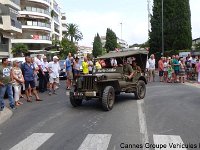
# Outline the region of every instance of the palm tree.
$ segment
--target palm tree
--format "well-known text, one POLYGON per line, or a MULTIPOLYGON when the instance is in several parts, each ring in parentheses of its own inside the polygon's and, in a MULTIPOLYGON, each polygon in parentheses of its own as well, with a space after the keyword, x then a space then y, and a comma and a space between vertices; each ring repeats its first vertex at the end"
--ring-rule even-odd
POLYGON ((67 39, 68 37, 71 42, 78 41, 83 39, 83 35, 82 34, 78 28, 78 25, 71 23, 69 24, 67 24, 67 30, 65 34, 65 36, 67 39))

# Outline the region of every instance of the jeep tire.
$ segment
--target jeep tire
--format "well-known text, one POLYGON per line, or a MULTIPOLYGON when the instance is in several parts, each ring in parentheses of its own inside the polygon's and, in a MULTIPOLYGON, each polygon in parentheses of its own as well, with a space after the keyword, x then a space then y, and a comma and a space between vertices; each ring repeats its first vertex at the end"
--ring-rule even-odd
POLYGON ((137 92, 134 92, 136 99, 143 99, 145 97, 146 93, 146 86, 144 81, 143 80, 139 80, 137 84, 136 91, 137 92))
POLYGON ((102 95, 102 106, 105 111, 107 111, 112 110, 115 100, 115 92, 113 87, 112 86, 109 86, 105 87, 105 88, 102 95))
POLYGON ((70 100, 71 104, 73 107, 77 107, 82 105, 82 99, 77 99, 74 97, 75 87, 71 87, 70 94, 70 100))

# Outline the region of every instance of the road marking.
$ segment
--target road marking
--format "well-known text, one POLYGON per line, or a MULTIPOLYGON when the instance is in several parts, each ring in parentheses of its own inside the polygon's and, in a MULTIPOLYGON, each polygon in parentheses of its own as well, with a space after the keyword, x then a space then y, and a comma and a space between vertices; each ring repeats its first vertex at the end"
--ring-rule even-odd
POLYGON ((78 150, 107 150, 110 140, 112 135, 110 134, 88 134, 87 137, 86 137, 81 145, 78 150))
MULTIPOLYGON (((147 143, 149 143, 149 141, 147 129, 146 118, 144 110, 144 100, 142 99, 143 100, 139 100, 137 101, 138 109, 139 122, 140 126, 140 132, 142 136, 142 144, 145 145, 147 143)), ((149 150, 149 148, 146 148, 144 145, 143 150, 149 150)))
MULTIPOLYGON (((164 144, 162 145, 166 144, 168 146, 164 149, 167 150, 187 150, 186 148, 182 148, 180 145, 184 145, 184 144, 180 136, 170 135, 153 135, 154 143, 154 144, 158 144, 159 145, 164 144), (176 145, 176 147, 174 147, 173 148, 172 143, 176 145), (171 145, 172 147, 169 146, 171 145)), ((155 148, 155 150, 160 150, 160 148, 155 148)))
POLYGON ((16 145, 9 150, 35 150, 37 149, 44 143, 52 136, 55 134, 53 133, 35 133, 31 135, 16 145))

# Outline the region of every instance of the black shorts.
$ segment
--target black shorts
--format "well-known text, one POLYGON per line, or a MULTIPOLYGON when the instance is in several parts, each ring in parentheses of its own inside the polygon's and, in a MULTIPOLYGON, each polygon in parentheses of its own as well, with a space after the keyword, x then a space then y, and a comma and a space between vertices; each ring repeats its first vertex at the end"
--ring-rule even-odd
POLYGON ((29 88, 29 84, 31 88, 35 88, 35 81, 34 80, 32 81, 25 81, 25 89, 27 90, 29 88))
POLYGON ((164 71, 159 71, 159 76, 162 77, 164 73, 164 71))
POLYGON ((178 76, 179 74, 179 70, 174 70, 175 75, 178 76))

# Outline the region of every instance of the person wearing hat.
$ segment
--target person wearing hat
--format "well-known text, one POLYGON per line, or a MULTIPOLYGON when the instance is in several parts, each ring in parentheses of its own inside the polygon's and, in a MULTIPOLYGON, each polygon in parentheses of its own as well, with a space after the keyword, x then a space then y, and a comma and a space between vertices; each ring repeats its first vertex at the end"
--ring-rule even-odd
POLYGON ((55 92, 57 84, 59 84, 59 71, 61 70, 60 66, 58 62, 59 58, 56 56, 54 56, 53 59, 53 61, 48 64, 49 78, 49 95, 56 94, 56 90, 55 92))
POLYGON ((12 71, 13 85, 14 91, 14 95, 15 105, 18 106, 22 104, 23 104, 23 103, 19 101, 21 93, 22 84, 24 83, 24 78, 20 67, 19 66, 19 62, 20 61, 17 60, 13 61, 13 67, 11 73, 12 71))

